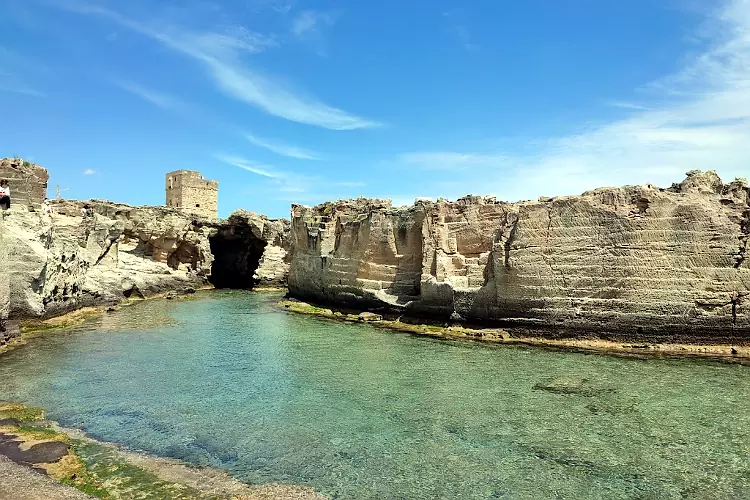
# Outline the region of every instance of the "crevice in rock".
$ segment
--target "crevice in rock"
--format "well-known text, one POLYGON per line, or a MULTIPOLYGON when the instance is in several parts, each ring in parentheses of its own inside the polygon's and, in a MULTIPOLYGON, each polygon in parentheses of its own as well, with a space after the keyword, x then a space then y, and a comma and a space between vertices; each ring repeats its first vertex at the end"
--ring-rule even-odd
POLYGON ((209 237, 210 246, 214 259, 209 280, 216 288, 245 289, 251 289, 257 284, 257 280, 254 276, 264 252, 267 242, 257 237, 249 226, 236 225, 219 228, 216 233, 209 237))
MULTIPOLYGON (((519 218, 517 214, 513 213, 508 213, 506 216, 506 228, 510 228, 508 235, 504 243, 504 264, 507 269, 511 268, 510 258, 510 254, 512 245, 515 240, 518 226, 519 218)), ((551 218, 550 221, 551 224, 551 218)))
POLYGON ((545 248, 541 249, 541 255, 542 259, 549 268, 553 275, 559 274, 562 280, 564 287, 568 289, 568 281, 566 276, 562 270, 556 269, 553 263, 554 260, 551 255, 544 253, 550 250, 551 229, 553 221, 552 217, 552 213, 549 206, 547 204, 545 207, 547 211, 548 219, 545 248))
POLYGON ((748 240, 750 240, 750 208, 749 208, 743 212, 743 218, 740 224, 741 237, 739 237, 740 245, 737 256, 735 258, 734 268, 739 269, 745 262, 747 254, 748 240))
POLYGON ((95 266, 99 265, 104 258, 108 255, 110 251, 113 246, 117 241, 116 239, 111 239, 111 238, 107 240, 107 245, 106 247, 100 256, 99 256, 94 265, 95 266))

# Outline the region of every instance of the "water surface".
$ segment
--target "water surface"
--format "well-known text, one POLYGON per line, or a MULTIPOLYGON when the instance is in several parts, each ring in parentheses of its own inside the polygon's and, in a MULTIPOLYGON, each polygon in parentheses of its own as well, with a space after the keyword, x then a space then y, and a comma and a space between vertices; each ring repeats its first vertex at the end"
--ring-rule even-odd
POLYGON ((634 359, 416 337, 360 325, 349 325, 285 312, 274 307, 278 296, 216 291, 191 301, 148 301, 105 316, 69 331, 44 336, 0 357, 0 399, 17 400, 47 408, 50 418, 104 440, 157 454, 224 469, 250 483, 279 482, 305 484, 336 498, 750 498, 750 367, 690 359, 634 359))

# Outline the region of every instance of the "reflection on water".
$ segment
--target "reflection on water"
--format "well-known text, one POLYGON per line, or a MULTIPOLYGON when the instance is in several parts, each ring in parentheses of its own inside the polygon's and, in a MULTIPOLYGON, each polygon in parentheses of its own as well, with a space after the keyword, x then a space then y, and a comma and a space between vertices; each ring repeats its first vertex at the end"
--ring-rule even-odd
POLYGON ((150 301, 110 314, 67 333, 45 336, 0 358, 0 397, 47 407, 50 417, 68 426, 79 426, 99 438, 162 455, 226 469, 247 482, 304 483, 337 498, 750 498, 750 367, 695 360, 641 360, 421 338, 290 314, 274 308, 275 296, 217 291, 192 301, 150 301))

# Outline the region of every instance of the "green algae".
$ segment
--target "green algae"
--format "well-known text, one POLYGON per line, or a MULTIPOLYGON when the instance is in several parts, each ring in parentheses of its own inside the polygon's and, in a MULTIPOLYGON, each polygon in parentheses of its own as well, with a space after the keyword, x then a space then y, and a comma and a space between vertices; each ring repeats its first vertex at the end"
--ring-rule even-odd
POLYGON ((0 402, 0 420, 9 419, 13 419, 22 422, 32 422, 39 421, 44 419, 44 410, 40 408, 28 407, 21 404, 6 402, 0 402))
POLYGON ((24 443, 61 442, 70 446, 69 453, 58 462, 47 464, 36 464, 46 470, 49 475, 61 483, 66 484, 94 497, 108 499, 114 498, 161 499, 213 499, 221 497, 204 494, 193 488, 177 483, 164 480, 144 469, 129 463, 114 447, 90 440, 76 439, 49 424, 29 425, 44 420, 44 409, 26 406, 18 403, 0 402, 0 419, 12 419, 22 424, 7 423, 2 429, 24 443))
POLYGON ((286 300, 282 300, 278 304, 286 310, 297 313, 350 322, 366 323, 378 327, 416 335, 424 335, 441 338, 464 339, 479 339, 491 341, 498 341, 509 340, 509 335, 506 331, 499 329, 477 329, 454 325, 447 325, 443 326, 432 324, 403 322, 398 317, 394 320, 381 318, 377 319, 369 319, 347 311, 335 311, 331 309, 317 306, 305 302, 286 300))
POLYGON ((156 475, 152 473, 125 461, 119 453, 110 446, 79 440, 72 440, 72 449, 85 468, 85 475, 66 479, 61 481, 99 498, 176 499, 212 499, 220 497, 206 495, 195 489, 184 485, 163 480, 156 475))

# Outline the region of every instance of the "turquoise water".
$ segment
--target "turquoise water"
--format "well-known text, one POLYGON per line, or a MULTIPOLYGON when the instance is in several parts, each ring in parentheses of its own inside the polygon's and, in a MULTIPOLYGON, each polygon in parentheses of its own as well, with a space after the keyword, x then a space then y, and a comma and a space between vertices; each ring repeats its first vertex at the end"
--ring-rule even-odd
POLYGON ((413 337, 360 325, 348 325, 284 312, 275 307, 276 295, 218 292, 190 301, 149 301, 108 315, 70 331, 41 337, 0 358, 0 399, 18 400, 45 407, 50 418, 107 441, 197 464, 223 468, 245 481, 307 484, 333 498, 750 498, 750 367, 687 359, 634 359, 413 337))

